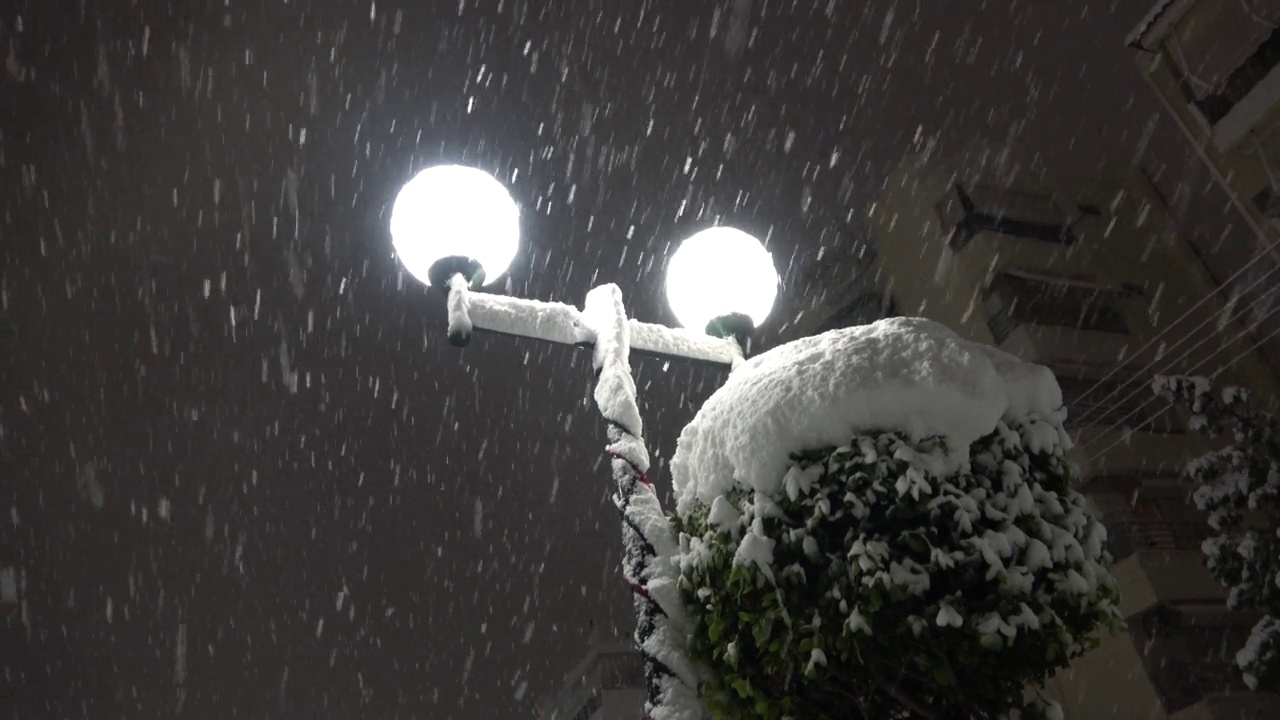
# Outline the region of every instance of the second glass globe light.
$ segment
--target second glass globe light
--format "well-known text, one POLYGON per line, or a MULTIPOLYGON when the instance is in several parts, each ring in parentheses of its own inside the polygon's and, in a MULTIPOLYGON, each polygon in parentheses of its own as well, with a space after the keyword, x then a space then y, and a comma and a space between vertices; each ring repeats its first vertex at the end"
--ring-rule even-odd
POLYGON ((731 227, 713 227, 695 234, 682 243, 670 261, 666 279, 666 295, 672 310, 682 325, 696 331, 705 331, 712 320, 737 313, 748 316, 756 327, 761 325, 770 313, 777 295, 778 276, 770 254, 755 237, 731 227))

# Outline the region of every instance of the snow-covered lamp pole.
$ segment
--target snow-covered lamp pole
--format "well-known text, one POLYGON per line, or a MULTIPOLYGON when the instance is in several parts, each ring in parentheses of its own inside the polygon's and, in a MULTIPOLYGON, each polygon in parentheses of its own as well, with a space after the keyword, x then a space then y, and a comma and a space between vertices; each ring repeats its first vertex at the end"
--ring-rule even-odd
POLYGON ((713 227, 685 240, 672 259, 667 280, 667 297, 684 330, 628 319, 619 287, 609 284, 588 291, 583 308, 476 292, 506 272, 519 244, 519 216, 515 203, 500 182, 481 170, 452 165, 427 168, 405 185, 394 204, 390 223, 394 246, 405 268, 416 278, 447 293, 449 342, 465 346, 476 329, 594 348, 594 366, 598 374, 594 398, 606 423, 616 504, 622 517, 624 577, 632 588, 637 619, 635 638, 644 659, 648 699, 645 715, 656 720, 695 720, 702 715, 695 672, 684 650, 689 626, 678 589, 677 540, 647 475, 649 464, 629 361, 631 351, 735 367, 741 360, 752 329, 766 318, 776 297, 778 277, 770 256, 754 237, 733 228, 713 227))

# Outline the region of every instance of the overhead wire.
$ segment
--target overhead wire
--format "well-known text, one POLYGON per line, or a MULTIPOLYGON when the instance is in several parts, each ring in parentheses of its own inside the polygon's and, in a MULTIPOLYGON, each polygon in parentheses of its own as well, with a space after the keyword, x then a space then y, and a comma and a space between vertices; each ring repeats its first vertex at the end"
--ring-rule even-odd
MULTIPOLYGON (((1217 287, 1208 293, 1176 319, 1150 339, 1128 358, 1113 368, 1080 395, 1082 399, 1099 388, 1130 362, 1175 329, 1178 325, 1202 305, 1217 294, 1217 287)), ((1262 258, 1266 256, 1274 249, 1280 246, 1280 240, 1277 240, 1257 254, 1222 283, 1223 288, 1230 284, 1262 258)), ((1085 412, 1076 422, 1083 422, 1095 408, 1102 407, 1106 401, 1122 390, 1124 386, 1132 382, 1133 377, 1124 382, 1085 412)), ((1198 330, 1216 318, 1217 314, 1211 315, 1189 331, 1169 349, 1175 348, 1188 339, 1198 330)), ((1279 263, 1240 292, 1243 293, 1255 287, 1280 269, 1279 263)), ((1134 375, 1138 379, 1158 358, 1134 375)))
MULTIPOLYGON (((1179 340, 1161 350, 1147 365, 1124 381, 1099 401, 1091 405, 1076 421, 1077 425, 1090 425, 1084 421, 1094 410, 1105 407, 1106 402, 1137 382, 1137 389, 1129 395, 1107 408, 1120 406, 1142 388, 1147 378, 1146 372, 1192 337, 1203 327, 1219 317, 1211 315, 1203 320, 1179 340)), ((1277 265, 1253 283, 1241 290, 1241 294, 1249 291, 1275 273, 1280 270, 1280 265, 1277 265)), ((1181 356, 1179 360, 1185 358, 1188 353, 1208 341, 1214 335, 1204 335, 1200 341, 1181 356)), ((1263 298, 1276 291, 1278 286, 1263 292, 1263 298)), ((1081 395, 1081 399, 1087 397, 1087 391, 1081 395)))
MULTIPOLYGON (((1183 352, 1180 356, 1166 364, 1159 372, 1153 374, 1152 377, 1165 374, 1186 359, 1190 354, 1210 340, 1214 339, 1215 335, 1206 335, 1197 343, 1183 352)), ((1280 310, 1280 303, 1255 320, 1251 325, 1235 335, 1229 342, 1235 342, 1241 340, 1255 329, 1263 322, 1280 310)), ((1101 433, 1106 433, 1122 424, 1155 398, 1149 398, 1120 420, 1105 428, 1101 433)), ((1219 349, 1195 365, 1187 374, 1193 373, 1210 360, 1226 349, 1227 344, 1223 344, 1219 349)), ((1120 407, 1145 389, 1146 385, 1140 385, 1116 403, 1115 407, 1120 407)), ((1268 291, 1264 297, 1280 288, 1276 287, 1268 291)))
MULTIPOLYGON (((1164 408, 1129 430, 1105 448, 1089 457, 1090 462, 1097 459, 1122 443, 1127 442, 1132 435, 1155 421, 1158 416, 1169 408, 1164 408)), ((1214 380, 1223 372, 1261 345, 1280 334, 1279 326, 1256 343, 1247 346, 1226 363, 1218 368, 1209 376, 1214 380)), ((1157 398, 1153 395, 1123 418, 1102 431, 1099 437, 1118 427, 1157 398)), ((1280 306, 1277 306, 1258 319, 1248 328, 1242 331, 1233 338, 1233 342, 1243 337, 1280 310, 1280 306)), ((1194 373, 1228 347, 1225 343, 1221 348, 1199 362, 1189 372, 1194 373)), ((1095 444, 1097 440, 1081 445, 1081 451, 1095 444)))

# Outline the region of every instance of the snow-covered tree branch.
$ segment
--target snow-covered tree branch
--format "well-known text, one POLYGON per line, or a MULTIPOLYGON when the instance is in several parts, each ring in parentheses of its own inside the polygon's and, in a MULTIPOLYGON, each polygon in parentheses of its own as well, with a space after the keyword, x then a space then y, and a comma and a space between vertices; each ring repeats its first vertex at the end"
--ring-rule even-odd
POLYGON ((1227 436, 1229 443, 1192 461, 1185 470, 1195 486, 1192 498, 1198 509, 1208 512, 1208 521, 1216 534, 1202 543, 1209 571, 1229 589, 1229 608, 1256 607, 1266 612, 1235 657, 1245 682, 1252 690, 1275 686, 1280 679, 1280 522, 1280 424, 1274 416, 1251 408, 1247 392, 1233 386, 1216 393, 1206 377, 1157 377, 1152 386, 1158 395, 1185 405, 1190 411, 1192 428, 1211 437, 1227 436))

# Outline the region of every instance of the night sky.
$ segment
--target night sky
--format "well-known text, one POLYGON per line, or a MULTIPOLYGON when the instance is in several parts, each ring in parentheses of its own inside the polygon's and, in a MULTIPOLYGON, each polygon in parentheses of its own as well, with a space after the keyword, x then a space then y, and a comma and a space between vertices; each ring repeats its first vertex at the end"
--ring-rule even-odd
MULTIPOLYGON (((731 224, 764 238, 783 278, 776 312, 757 339, 764 348, 795 337, 797 316, 832 311, 825 292, 848 279, 867 232, 863 221, 891 169, 911 154, 962 150, 970 140, 1020 143, 1036 168, 1070 180, 1090 177, 1104 157, 1131 159, 1161 112, 1123 40, 1151 3, 936 3, 428 0, 19 0, 0 9, 0 299, 3 303, 0 562, 21 572, 23 609, 4 619, 0 710, 17 717, 529 718, 534 697, 550 692, 587 646, 592 622, 603 635, 630 633, 630 604, 619 574, 619 534, 586 352, 483 334, 461 352, 445 340, 443 298, 400 271, 386 226, 397 188, 425 165, 468 163, 498 176, 522 207, 522 250, 499 292, 578 305, 593 284, 618 283, 635 318, 674 324, 661 295, 664 265, 677 242, 710 224, 731 224)), ((659 486, 679 431, 724 377, 719 370, 639 358, 634 363, 659 486)))

